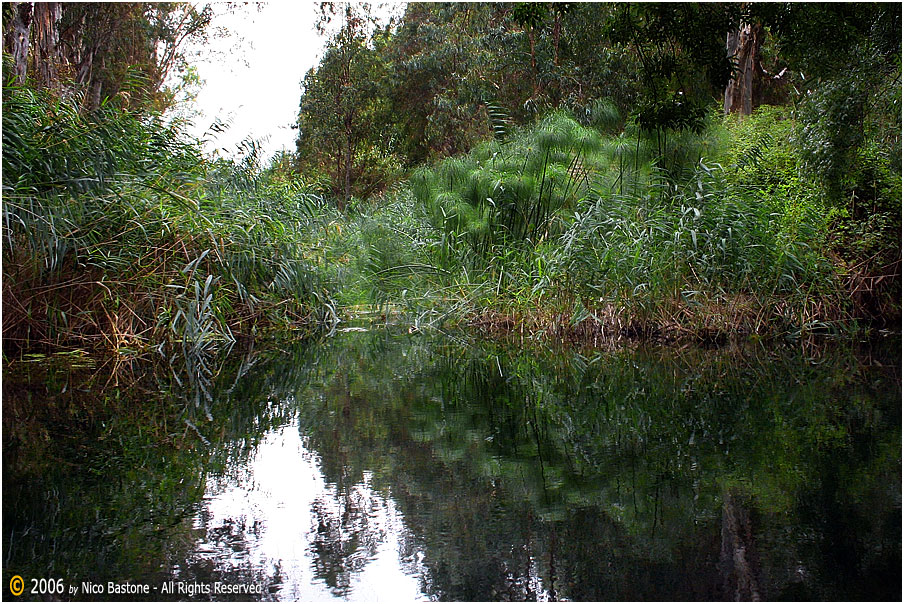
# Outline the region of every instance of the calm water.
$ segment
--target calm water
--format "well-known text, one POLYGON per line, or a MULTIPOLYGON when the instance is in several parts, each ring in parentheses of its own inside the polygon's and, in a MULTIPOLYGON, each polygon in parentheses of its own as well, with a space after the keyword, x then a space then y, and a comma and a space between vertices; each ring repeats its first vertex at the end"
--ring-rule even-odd
POLYGON ((32 577, 62 578, 67 590, 61 599, 470 600, 710 600, 714 599, 901 600, 901 339, 876 346, 747 347, 710 350, 647 347, 581 354, 374 329, 341 333, 322 342, 188 360, 178 356, 151 364, 69 359, 15 364, 4 371, 3 577, 5 599, 11 599, 9 579, 19 573, 31 600, 32 577), (150 595, 109 594, 107 581, 149 586, 150 595), (103 584, 102 591, 87 596, 82 582, 103 584), (215 595, 214 586, 250 591, 215 595))

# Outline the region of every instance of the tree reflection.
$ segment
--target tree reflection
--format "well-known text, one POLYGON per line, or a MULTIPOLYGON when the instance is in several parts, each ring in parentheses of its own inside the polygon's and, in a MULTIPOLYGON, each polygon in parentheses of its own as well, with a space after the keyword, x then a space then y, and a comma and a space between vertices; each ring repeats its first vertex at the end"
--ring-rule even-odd
MULTIPOLYGON (((301 598, 305 580, 322 586, 326 595, 348 599, 389 545, 401 572, 416 576, 424 596, 439 600, 500 600, 897 599, 900 595, 900 347, 866 357, 844 347, 775 350, 730 347, 714 351, 655 348, 593 353, 529 350, 489 342, 462 344, 388 331, 340 334, 326 342, 209 361, 209 382, 200 396, 189 379, 171 380, 151 371, 128 386, 143 397, 162 390, 171 396, 156 417, 121 391, 90 404, 75 398, 81 382, 54 377, 53 410, 40 422, 4 426, 4 548, 15 567, 108 579, 161 576, 161 566, 188 580, 263 581, 266 598, 301 598), (317 471, 316 497, 295 502, 305 549, 297 558, 253 555, 271 518, 209 513, 209 498, 232 487, 255 484, 251 469, 264 444, 288 425, 303 445, 300 454, 317 471), (113 402, 119 414, 115 420, 98 410, 113 402), (47 459, 76 460, 65 472, 47 459), (90 435, 90 439, 66 438, 66 430, 90 435)), ((28 391, 4 385, 4 417, 29 417, 28 391)), ((289 467, 267 469, 285 481, 300 480, 289 467)))
MULTIPOLYGON (((394 350, 382 340, 380 361, 373 365, 364 343, 342 344, 343 365, 350 369, 317 386, 332 394, 300 410, 301 423, 333 481, 350 471, 357 480, 364 468, 372 469, 374 482, 390 486, 430 572, 424 588, 435 599, 573 599, 580 600, 753 598, 781 594, 797 584, 808 597, 859 593, 856 582, 837 582, 831 557, 813 557, 804 534, 843 535, 883 552, 881 560, 900 558, 898 538, 860 532, 850 520, 816 529, 807 524, 801 497, 825 480, 819 459, 842 460, 873 485, 891 470, 892 484, 901 484, 894 462, 876 475, 850 447, 860 439, 893 447, 900 442, 893 423, 880 420, 880 409, 894 410, 895 394, 874 389, 878 375, 844 350, 824 350, 818 364, 807 362, 807 355, 748 350, 696 351, 644 350, 562 358, 491 345, 412 353, 410 339, 394 350), (868 401, 873 410, 851 416, 846 400, 868 401), (794 572, 793 558, 806 561, 806 573, 794 572), (786 527, 778 541, 773 527, 786 527)), ((900 518, 895 500, 876 495, 871 504, 852 509, 853 517, 900 518)), ((884 562, 855 571, 862 577, 885 577, 884 562)), ((837 484, 835 497, 844 500, 850 485, 837 484)), ((885 381, 900 393, 900 379, 893 374, 885 381)), ((891 577, 892 592, 900 583, 900 574, 891 577)))
POLYGON ((316 527, 316 535, 312 546, 314 557, 315 575, 326 583, 337 596, 348 595, 353 575, 361 570, 376 554, 379 546, 386 536, 385 530, 371 521, 377 514, 377 506, 385 514, 385 506, 361 488, 351 487, 333 497, 321 496, 312 506, 312 520, 316 527))

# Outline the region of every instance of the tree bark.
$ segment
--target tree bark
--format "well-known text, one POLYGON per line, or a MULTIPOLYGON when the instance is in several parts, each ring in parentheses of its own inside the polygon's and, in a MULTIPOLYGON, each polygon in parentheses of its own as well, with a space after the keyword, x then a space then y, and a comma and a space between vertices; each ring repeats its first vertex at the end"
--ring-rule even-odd
POLYGON ((536 99, 540 92, 540 83, 537 65, 535 46, 536 42, 535 37, 535 33, 533 27, 529 27, 528 34, 530 44, 531 64, 531 71, 534 82, 534 90, 533 95, 536 99))
POLYGON ((351 196, 351 184, 352 152, 353 142, 352 138, 351 117, 349 116, 346 120, 346 129, 345 170, 344 180, 345 188, 345 196, 344 200, 346 204, 351 196))
POLYGON ((19 83, 24 82, 27 72, 33 10, 32 4, 28 2, 15 3, 12 10, 14 15, 7 27, 4 37, 4 48, 12 57, 14 64, 14 73, 19 83))
POLYGON ((726 87, 724 101, 724 114, 739 113, 743 115, 750 115, 753 109, 754 99, 754 77, 758 62, 759 49, 761 44, 761 29, 759 25, 746 24, 742 26, 740 30, 728 33, 726 46, 729 54, 737 63, 737 69, 726 87))
POLYGON ((60 89, 58 70, 60 61, 59 36, 58 24, 62 15, 62 6, 60 2, 34 3, 34 21, 35 45, 33 55, 35 68, 36 82, 40 88, 60 89))

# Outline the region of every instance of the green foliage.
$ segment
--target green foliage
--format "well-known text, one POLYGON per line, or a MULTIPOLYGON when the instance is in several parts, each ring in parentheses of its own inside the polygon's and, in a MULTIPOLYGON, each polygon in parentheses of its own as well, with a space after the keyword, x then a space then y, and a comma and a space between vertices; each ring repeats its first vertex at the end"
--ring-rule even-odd
POLYGON ((301 172, 312 170, 330 175, 333 193, 342 209, 352 196, 366 197, 383 190, 399 176, 400 161, 396 155, 391 131, 386 127, 390 108, 386 93, 387 68, 379 47, 379 33, 369 39, 367 28, 370 17, 365 4, 355 10, 348 4, 343 13, 342 25, 329 42, 319 66, 309 71, 305 78, 298 119, 299 134, 297 140, 298 165, 301 172))
POLYGON ((4 82, 22 85, 28 84, 60 94, 79 94, 82 109, 96 109, 113 97, 137 110, 152 104, 159 112, 172 108, 179 100, 180 94, 197 84, 197 76, 188 64, 184 47, 187 42, 205 43, 212 35, 221 35, 221 28, 210 27, 216 10, 210 5, 196 5, 185 2, 148 3, 139 2, 101 3, 50 3, 35 5, 17 2, 4 4, 4 53, 9 53, 10 63, 4 62, 4 82), (176 73, 180 82, 174 85, 176 73))
POLYGON ((792 298, 802 292, 826 291, 832 271, 802 241, 791 238, 781 226, 782 214, 769 200, 728 185, 723 170, 701 163, 695 178, 676 190, 667 183, 657 183, 642 197, 599 195, 575 216, 575 222, 563 236, 563 246, 548 265, 552 280, 562 280, 562 290, 579 292, 584 297, 606 303, 648 306, 681 296, 690 300, 702 293, 749 293, 763 295, 781 294, 792 298), (656 188, 666 187, 664 204, 656 188))
POLYGON ((622 116, 619 111, 615 103, 610 99, 596 99, 587 110, 587 122, 602 134, 618 134, 624 125, 622 116))
POLYGON ((840 78, 825 83, 815 91, 800 105, 798 118, 800 125, 795 141, 802 153, 803 164, 808 171, 825 184, 824 188, 834 200, 840 201, 843 187, 842 181, 853 165, 857 152, 865 137, 862 127, 864 108, 864 91, 861 87, 864 83, 854 78, 840 78))
POLYGON ((546 15, 548 9, 545 3, 535 2, 520 2, 515 4, 512 13, 512 17, 515 22, 522 27, 535 29, 540 27, 546 15))
POLYGON ((314 164, 334 175, 341 171, 340 144, 345 133, 336 118, 343 113, 335 106, 342 99, 370 128, 359 130, 358 142, 398 156, 405 167, 464 153, 492 135, 500 137, 515 124, 527 124, 559 107, 588 110, 597 96, 612 95, 619 113, 624 113, 635 98, 636 85, 630 82, 636 68, 625 47, 611 48, 601 29, 612 9, 607 5, 526 4, 522 5, 410 3, 397 28, 378 29, 370 39, 334 40, 318 67, 307 78, 301 106, 299 146, 300 160, 306 171, 314 164), (337 71, 335 64, 343 44, 355 50, 355 61, 367 67, 349 64, 341 91, 334 86, 327 91, 326 78, 337 71))
POLYGON ((504 143, 496 141, 479 146, 467 157, 444 160, 435 169, 418 171, 412 178, 412 189, 419 203, 423 205, 432 226, 440 233, 448 250, 468 257, 473 268, 483 268, 493 253, 501 251, 500 246, 534 245, 561 233, 563 216, 572 208, 588 186, 588 172, 601 160, 602 140, 596 131, 584 127, 563 113, 556 113, 543 120, 535 130, 518 133, 504 143))
MULTIPOLYGON (((506 35, 499 21, 501 7, 488 4, 432 4, 410 3, 400 24, 385 48, 390 72, 392 115, 400 147, 411 166, 426 160, 465 152, 489 134, 484 106, 494 98, 492 81, 499 81, 497 75, 501 56, 485 43, 497 35, 506 35)), ((510 115, 511 107, 506 103, 497 103, 497 108, 510 115)))
MULTIPOLYGON (((900 8, 800 6, 537 4, 408 4, 400 21, 381 28, 368 8, 326 4, 322 14, 339 22, 319 64, 306 75, 298 119, 297 154, 280 156, 265 168, 255 143, 248 141, 238 162, 205 160, 187 139, 127 94, 112 96, 96 114, 84 113, 85 99, 52 100, 20 88, 4 93, 5 232, 14 280, 57 279, 76 266, 98 271, 82 283, 90 291, 108 270, 143 278, 146 303, 124 330, 149 334, 162 326, 198 334, 197 341, 227 340, 263 315, 282 322, 332 314, 334 296, 345 304, 386 303, 440 317, 445 309, 538 308, 585 318, 607 306, 660 321, 714 310, 706 304, 744 308, 758 318, 779 313, 782 325, 802 325, 844 317, 863 291, 876 292, 886 309, 900 283, 900 49, 890 41, 900 26, 900 8), (743 19, 765 32, 769 67, 788 65, 799 93, 792 108, 765 108, 744 120, 717 116, 715 102, 731 72, 724 46, 726 33, 743 19), (838 37, 838 57, 829 57, 832 43, 816 39, 819 29, 838 37), (146 264, 132 268, 126 249, 146 264), (392 185, 408 176, 408 189, 392 185), (166 253, 147 256, 141 246, 166 253)), ((105 332, 98 321, 75 328, 88 314, 46 300, 35 308, 20 307, 19 339, 47 315, 55 333, 105 332)), ((125 321, 120 290, 112 289, 104 324, 125 321)), ((174 43, 176 23, 162 23, 174 43)))
POLYGON ((724 41, 726 32, 736 28, 740 15, 736 6, 722 4, 676 4, 622 4, 611 21, 609 36, 618 43, 631 45, 640 58, 643 83, 642 95, 634 112, 634 118, 641 129, 648 131, 665 129, 702 131, 704 118, 715 94, 721 94, 731 75, 731 65, 725 51, 724 41))
POLYGON ((893 3, 863 4, 859 3, 817 4, 785 3, 765 3, 748 6, 749 18, 758 20, 768 25, 778 40, 782 56, 809 77, 827 77, 835 74, 850 72, 853 63, 867 58, 856 56, 866 45, 887 59, 893 59, 901 53, 901 6, 893 3))
POLYGON ((246 156, 237 163, 204 160, 196 143, 152 113, 134 114, 111 103, 94 113, 79 112, 78 100, 65 101, 21 86, 4 88, 3 140, 3 226, 4 292, 21 292, 4 310, 4 341, 20 346, 90 342, 115 348, 140 346, 172 338, 201 345, 230 340, 259 320, 282 322, 325 319, 332 313, 328 289, 304 256, 303 237, 319 220, 320 199, 292 184, 267 182, 261 176, 257 146, 248 142, 246 156), (61 284, 68 283, 73 295, 61 296, 61 284))
MULTIPOLYGON (((813 113, 815 105, 808 101, 797 109, 763 107, 746 119, 731 124, 734 153, 727 162, 736 166, 731 178, 741 187, 751 188, 775 203, 782 213, 781 229, 793 237, 808 241, 813 248, 834 259, 836 270, 842 276, 856 313, 880 324, 894 322, 900 311, 901 176, 886 143, 879 136, 850 135, 851 128, 835 125, 842 133, 818 132, 829 127, 831 118, 813 113), (845 137, 859 140, 843 146, 826 141, 829 137, 836 142, 845 137), (845 147, 845 160, 839 159, 838 152, 845 147)), ((822 90, 834 90, 831 81, 822 90)))
MULTIPOLYGON (((779 311, 778 328, 826 325, 846 312, 838 276, 827 256, 829 218, 813 183, 803 175, 799 153, 793 145, 794 124, 784 109, 764 108, 746 120, 711 118, 704 133, 674 131, 651 137, 633 127, 606 137, 557 112, 532 129, 515 130, 505 140, 483 143, 466 156, 449 159, 414 173, 409 186, 434 234, 424 264, 442 267, 448 275, 468 273, 468 294, 503 312, 508 306, 557 308, 574 316, 576 322, 602 312, 654 322, 670 321, 674 313, 717 313, 724 328, 765 328, 755 317, 779 311)), ((599 103, 597 124, 606 125, 618 121, 611 104, 599 103)))
POLYGON ((731 137, 731 150, 725 157, 728 178, 739 188, 749 190, 764 199, 768 199, 781 212, 783 219, 782 230, 789 231, 797 237, 797 228, 809 224, 812 229, 801 234, 815 245, 825 233, 826 226, 824 201, 818 183, 804 169, 801 149, 795 145, 796 122, 792 119, 790 107, 761 106, 751 115, 740 119, 732 116, 726 117, 726 124, 731 137))
POLYGON ((623 7, 613 3, 574 3, 570 11, 563 16, 561 52, 562 73, 561 82, 563 103, 575 111, 588 108, 599 98, 609 98, 624 119, 635 109, 641 97, 643 76, 641 60, 630 44, 614 40, 611 34, 611 24, 623 7))
POLYGON ((901 6, 893 3, 883 4, 848 3, 824 5, 814 4, 779 3, 753 5, 750 18, 758 19, 769 27, 782 58, 797 76, 799 94, 795 101, 798 127, 795 143, 801 150, 804 167, 821 182, 829 199, 835 204, 842 205, 852 193, 845 182, 846 175, 860 171, 857 164, 863 146, 872 147, 880 140, 890 161, 889 166, 900 174, 901 122, 900 88, 901 76, 901 6))

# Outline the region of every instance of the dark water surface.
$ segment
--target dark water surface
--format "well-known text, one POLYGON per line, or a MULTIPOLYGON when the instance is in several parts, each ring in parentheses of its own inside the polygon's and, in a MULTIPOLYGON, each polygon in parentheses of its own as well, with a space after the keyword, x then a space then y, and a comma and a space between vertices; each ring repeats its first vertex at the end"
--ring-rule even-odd
POLYGON ((67 592, 52 599, 481 600, 901 600, 901 338, 880 345, 750 346, 710 350, 643 347, 582 354, 373 329, 340 333, 324 341, 214 357, 126 363, 77 357, 13 363, 3 370, 3 566, 4 600, 52 597, 33 593, 33 578, 61 579, 67 592), (149 595, 110 593, 109 582, 148 586, 149 595), (10 578, 19 574, 27 592, 17 599, 10 592, 10 578))

